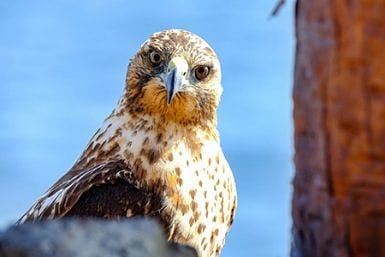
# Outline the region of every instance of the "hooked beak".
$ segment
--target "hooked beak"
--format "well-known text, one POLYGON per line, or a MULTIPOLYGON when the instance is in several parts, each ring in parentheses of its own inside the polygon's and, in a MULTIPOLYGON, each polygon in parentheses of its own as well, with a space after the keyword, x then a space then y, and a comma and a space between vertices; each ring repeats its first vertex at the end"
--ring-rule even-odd
POLYGON ((165 78, 165 84, 167 92, 167 103, 170 104, 173 98, 176 94, 177 92, 181 91, 183 87, 187 82, 186 76, 188 69, 188 65, 186 61, 183 57, 175 57, 170 60, 170 61, 167 68, 167 72, 165 78))

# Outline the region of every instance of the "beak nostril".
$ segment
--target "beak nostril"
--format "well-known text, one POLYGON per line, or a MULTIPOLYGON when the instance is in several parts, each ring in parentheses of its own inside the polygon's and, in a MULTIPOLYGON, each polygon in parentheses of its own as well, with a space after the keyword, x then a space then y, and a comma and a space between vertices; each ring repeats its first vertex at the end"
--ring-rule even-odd
POLYGON ((183 72, 182 75, 185 76, 186 74, 186 72, 183 72))

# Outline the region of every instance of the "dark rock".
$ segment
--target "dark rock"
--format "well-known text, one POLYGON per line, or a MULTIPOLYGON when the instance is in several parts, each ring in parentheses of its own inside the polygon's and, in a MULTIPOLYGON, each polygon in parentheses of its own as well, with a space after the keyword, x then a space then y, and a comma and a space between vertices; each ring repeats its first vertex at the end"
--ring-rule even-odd
POLYGON ((190 247, 167 241, 162 229, 158 223, 152 220, 146 219, 135 219, 115 221, 98 219, 63 219, 59 220, 49 220, 36 223, 26 223, 21 225, 13 226, 0 233, 0 257, 7 257, 92 257, 157 257, 197 257, 196 251, 190 247))

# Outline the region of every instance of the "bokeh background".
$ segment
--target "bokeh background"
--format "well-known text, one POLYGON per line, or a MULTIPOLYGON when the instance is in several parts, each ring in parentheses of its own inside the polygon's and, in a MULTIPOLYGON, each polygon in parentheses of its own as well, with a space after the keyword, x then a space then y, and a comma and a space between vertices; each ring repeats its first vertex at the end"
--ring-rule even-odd
POLYGON ((277 17, 268 18, 277 0, 224 1, 218 0, 173 1, 77 0, 41 1, 1 0, 0 5, 0 200, 0 229, 13 222, 54 182, 72 165, 92 135, 115 105, 122 91, 128 61, 145 39, 154 32, 170 28, 181 28, 193 31, 208 41, 216 51, 222 63, 224 92, 218 115, 223 148, 233 169, 238 184, 239 206, 234 225, 228 237, 222 256, 256 256, 271 257, 288 256, 290 241, 290 214, 291 180, 293 173, 292 157, 291 92, 294 50, 293 9, 291 1, 285 5, 277 17))

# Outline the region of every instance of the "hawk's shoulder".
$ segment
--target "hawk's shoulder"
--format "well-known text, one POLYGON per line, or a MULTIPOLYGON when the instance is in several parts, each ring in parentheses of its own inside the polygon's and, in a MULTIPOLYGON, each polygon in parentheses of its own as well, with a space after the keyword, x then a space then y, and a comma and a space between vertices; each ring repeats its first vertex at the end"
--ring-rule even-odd
POLYGON ((109 218, 110 217, 128 217, 138 215, 150 214, 157 211, 160 207, 160 196, 153 192, 149 192, 142 187, 135 178, 131 168, 122 160, 115 160, 111 161, 106 161, 90 168, 79 170, 72 170, 65 175, 42 196, 18 222, 36 221, 48 218, 59 218, 65 216, 88 216, 109 218))

